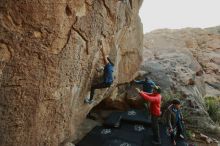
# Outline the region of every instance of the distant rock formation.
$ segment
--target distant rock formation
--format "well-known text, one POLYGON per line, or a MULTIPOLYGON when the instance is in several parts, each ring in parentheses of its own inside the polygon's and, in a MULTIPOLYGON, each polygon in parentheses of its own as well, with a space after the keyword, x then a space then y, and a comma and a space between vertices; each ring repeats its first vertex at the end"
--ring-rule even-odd
MULTIPOLYGON (((149 65, 149 62, 161 64, 161 69, 165 68, 171 70, 176 76, 169 74, 177 80, 171 83, 180 83, 183 85, 199 85, 199 87, 197 86, 202 96, 220 96, 220 34, 214 33, 220 31, 220 29, 209 28, 209 29, 189 29, 175 30, 157 30, 145 35, 145 40, 144 45, 145 49, 144 54, 145 65, 149 65), (201 84, 196 84, 196 81, 201 78, 203 80, 201 84)), ((166 82, 162 81, 162 85, 166 84, 166 87, 172 87, 166 82)), ((174 84, 171 85, 175 88, 177 86, 174 84)), ((157 64, 153 67, 157 69, 157 64)))
POLYGON ((62 0, 58 1, 50 0, 46 1, 40 0, 25 1, 9 0, 1 0, 0 5, 0 111, 0 146, 57 146, 73 140, 77 132, 78 125, 83 121, 92 107, 105 98, 116 92, 115 86, 132 80, 139 67, 141 62, 143 42, 143 34, 142 25, 138 13, 143 0, 62 0), (97 74, 96 69, 103 65, 101 61, 102 59, 98 45, 98 40, 104 39, 109 47, 105 48, 116 65, 115 80, 114 85, 109 89, 101 90, 100 96, 96 97, 96 103, 91 105, 84 104, 84 99, 89 93, 92 82, 97 82, 99 76, 97 74))
MULTIPOLYGON (((144 51, 143 55, 144 61, 142 65, 141 70, 147 74, 159 84, 165 92, 171 90, 180 92, 183 98, 185 109, 186 114, 188 117, 190 124, 200 129, 214 131, 218 132, 219 128, 215 127, 214 124, 207 114, 206 109, 204 105, 204 96, 213 96, 215 97, 220 96, 220 32, 218 27, 214 28, 202 29, 190 28, 176 30, 172 30, 166 29, 158 30, 145 34, 144 43, 144 51)), ((220 134, 220 131, 217 133, 220 134)))

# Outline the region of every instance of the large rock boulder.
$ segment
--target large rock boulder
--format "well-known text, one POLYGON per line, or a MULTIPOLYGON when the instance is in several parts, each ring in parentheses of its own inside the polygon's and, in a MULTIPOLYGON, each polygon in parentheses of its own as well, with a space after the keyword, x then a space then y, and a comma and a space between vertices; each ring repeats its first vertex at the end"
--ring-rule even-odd
POLYGON ((138 13, 142 0, 70 0, 72 1, 64 0, 59 1, 50 0, 46 1, 40 0, 25 1, 9 0, 1 0, 0 5, 0 93, 0 146, 45 146, 49 145, 56 146, 73 140, 77 134, 77 129, 86 116, 90 109, 112 93, 116 93, 115 86, 131 80, 138 69, 141 61, 143 41, 142 26, 138 13), (92 83, 98 80, 96 69, 103 65, 101 61, 102 59, 98 44, 98 40, 104 40, 108 46, 105 49, 115 63, 115 81, 113 86, 109 89, 101 90, 99 97, 95 97, 97 102, 91 105, 84 104, 84 99, 88 94, 92 83))
POLYGON ((144 60, 142 65, 141 70, 144 74, 149 76, 159 84, 163 88, 164 93, 172 91, 180 93, 183 101, 184 101, 184 109, 186 117, 188 120, 190 125, 204 130, 210 130, 210 132, 220 132, 218 127, 216 131, 214 124, 207 113, 204 101, 204 96, 213 96, 215 97, 220 95, 220 90, 219 86, 220 82, 220 54, 219 50, 220 46, 220 34, 216 33, 214 30, 219 28, 201 29, 197 29, 187 28, 180 30, 170 30, 166 29, 154 31, 145 35, 144 42, 144 51, 143 56, 144 60))
MULTIPOLYGON (((193 29, 187 28, 189 29, 175 30, 157 30, 145 35, 145 43, 144 41, 145 48, 144 55, 145 61, 144 65, 148 65, 147 61, 158 60, 162 66, 168 65, 167 67, 176 67, 177 75, 181 75, 185 76, 177 79, 181 80, 187 84, 192 84, 198 78, 202 76, 203 82, 198 89, 201 89, 202 84, 206 90, 200 90, 202 95, 211 96, 219 96, 220 92, 219 83, 220 79, 219 75, 220 71, 220 54, 219 50, 220 46, 220 34, 214 33, 220 30, 217 26, 217 28, 201 29, 193 29), (185 73, 183 72, 189 72, 190 76, 185 73), (183 67, 184 68, 190 71, 184 71, 183 67)), ((157 68, 155 64, 154 68, 157 68)))

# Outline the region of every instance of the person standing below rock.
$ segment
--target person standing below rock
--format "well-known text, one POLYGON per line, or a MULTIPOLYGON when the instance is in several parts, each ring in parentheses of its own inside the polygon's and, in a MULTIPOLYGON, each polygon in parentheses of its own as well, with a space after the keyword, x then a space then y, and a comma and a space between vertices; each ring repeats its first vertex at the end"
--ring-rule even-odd
POLYGON ((162 96, 160 95, 161 91, 160 87, 156 87, 158 88, 153 88, 153 93, 147 93, 143 91, 139 90, 141 89, 136 88, 136 90, 140 95, 140 96, 144 98, 144 100, 149 101, 150 103, 150 110, 152 123, 151 127, 152 126, 153 135, 153 139, 152 143, 156 145, 161 144, 159 129, 159 118, 161 114, 161 108, 160 110, 161 104, 161 102, 162 96))
POLYGON ((175 99, 171 101, 173 102, 172 103, 167 109, 164 113, 163 116, 163 121, 168 128, 167 130, 169 135, 170 135, 171 139, 173 145, 176 145, 176 140, 177 138, 181 138, 184 139, 183 132, 183 117, 180 108, 181 108, 181 104, 180 100, 176 99, 175 99))
POLYGON ((91 104, 93 102, 93 98, 95 90, 98 89, 107 88, 111 86, 113 82, 114 78, 113 79, 114 66, 113 62, 110 59, 105 53, 103 46, 103 44, 104 43, 100 42, 102 55, 103 56, 104 66, 105 64, 104 68, 103 81, 102 83, 92 85, 91 89, 90 96, 89 98, 86 98, 84 102, 87 103, 91 104))
POLYGON ((150 79, 147 77, 145 77, 145 80, 139 80, 141 81, 137 80, 132 81, 137 84, 143 85, 143 91, 148 93, 152 93, 153 92, 153 88, 157 87, 155 83, 150 79))

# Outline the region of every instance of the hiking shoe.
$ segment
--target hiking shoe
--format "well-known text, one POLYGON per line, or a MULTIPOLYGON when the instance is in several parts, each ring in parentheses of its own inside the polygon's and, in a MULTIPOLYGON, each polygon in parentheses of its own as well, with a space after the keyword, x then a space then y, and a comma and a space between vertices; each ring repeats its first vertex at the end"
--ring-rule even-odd
POLYGON ((93 99, 91 100, 87 98, 84 100, 84 103, 91 104, 94 100, 93 99))
POLYGON ((183 135, 181 134, 179 136, 181 139, 185 139, 183 135))
POLYGON ((157 141, 153 140, 152 143, 155 145, 160 145, 161 143, 161 141, 157 141))

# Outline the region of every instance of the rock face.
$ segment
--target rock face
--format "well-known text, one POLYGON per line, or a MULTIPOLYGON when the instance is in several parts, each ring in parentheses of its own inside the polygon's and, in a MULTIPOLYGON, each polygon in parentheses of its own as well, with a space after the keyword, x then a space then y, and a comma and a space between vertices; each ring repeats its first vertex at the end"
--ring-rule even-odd
POLYGON ((161 86, 164 91, 176 91, 180 92, 183 98, 187 119, 189 119, 191 125, 195 126, 197 128, 207 128, 211 129, 214 128, 213 123, 210 119, 206 111, 204 104, 204 96, 220 96, 220 87, 219 89, 220 81, 220 32, 218 26, 217 28, 203 29, 193 29, 189 28, 180 30, 157 30, 152 32, 145 35, 144 42, 144 60, 141 71, 148 75, 153 79, 161 86))
MULTIPOLYGON (((194 85, 198 78, 204 79, 200 86, 200 90, 201 95, 212 96, 220 96, 220 87, 219 89, 220 81, 220 45, 220 35, 213 32, 214 28, 210 28, 208 29, 194 29, 172 30, 159 30, 145 35, 145 48, 144 57, 146 61, 144 64, 148 65, 147 61, 158 60, 163 68, 170 68, 175 67, 175 71, 177 76, 179 75, 179 77, 174 77, 179 81, 177 82, 182 82, 182 85, 194 85), (203 90, 201 85, 204 85, 203 90)), ((162 81, 162 82, 166 83, 168 88, 171 85, 166 82, 162 81)), ((156 68, 160 66, 156 65, 152 67, 156 68)), ((220 30, 217 26, 216 30, 220 30)))
POLYGON ((54 146, 63 144, 73 140, 77 132, 77 127, 85 118, 90 109, 106 97, 116 92, 115 86, 131 80, 138 69, 141 62, 143 40, 142 27, 138 13, 142 0, 122 0, 62 0, 58 2, 51 0, 46 1, 40 0, 25 1, 9 0, 1 0, 0 5, 0 111, 0 146, 54 146), (84 104, 84 98, 88 95, 91 84, 97 81, 99 76, 97 75, 96 68, 102 66, 102 59, 98 44, 100 39, 104 39, 108 46, 104 49, 110 56, 115 63, 115 81, 113 86, 109 89, 101 90, 99 98, 96 96, 97 102, 91 105, 84 104))

